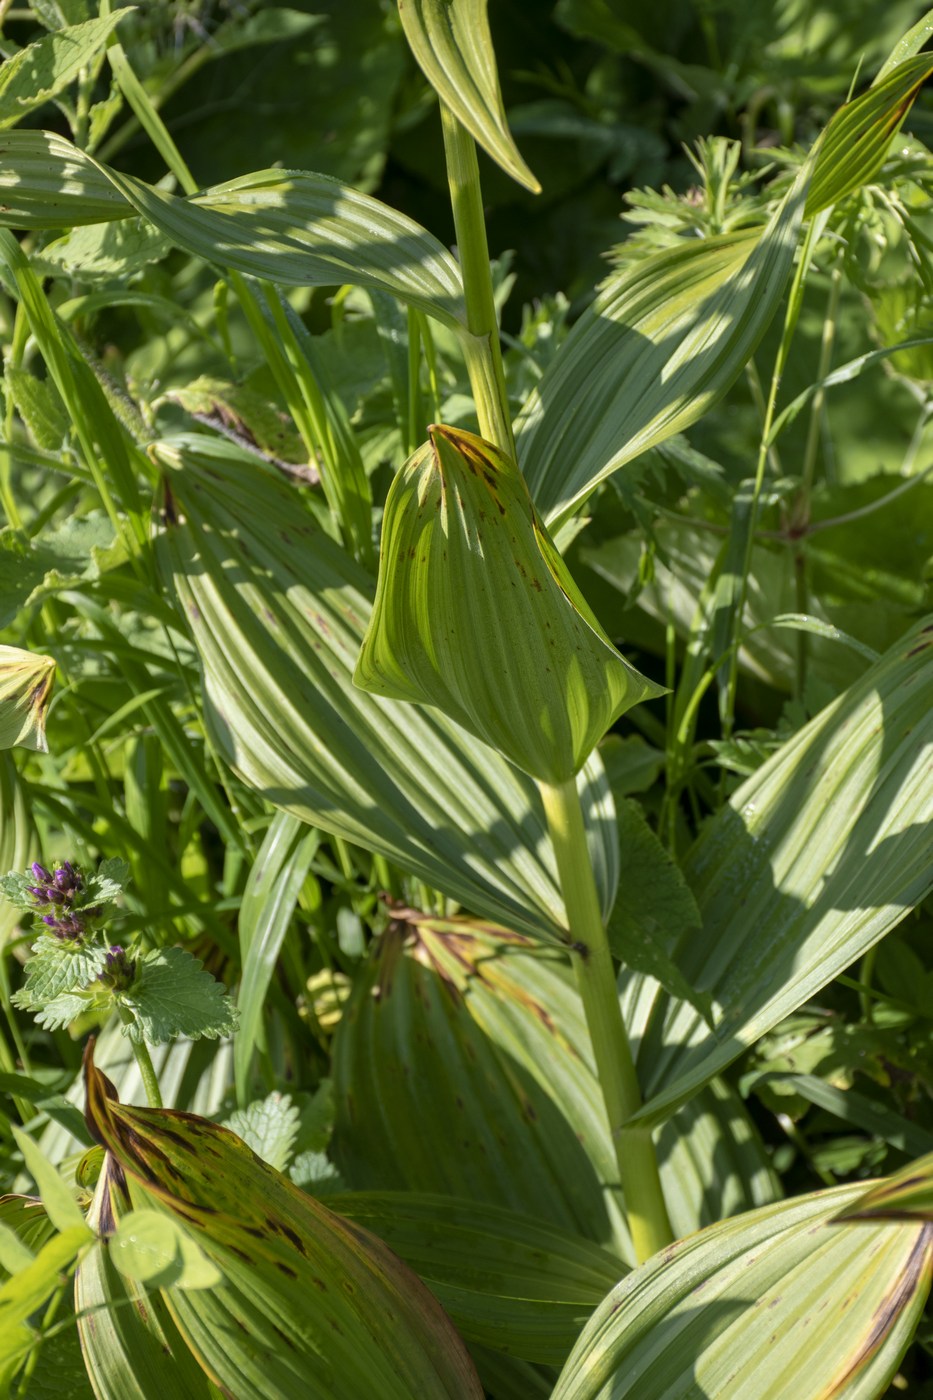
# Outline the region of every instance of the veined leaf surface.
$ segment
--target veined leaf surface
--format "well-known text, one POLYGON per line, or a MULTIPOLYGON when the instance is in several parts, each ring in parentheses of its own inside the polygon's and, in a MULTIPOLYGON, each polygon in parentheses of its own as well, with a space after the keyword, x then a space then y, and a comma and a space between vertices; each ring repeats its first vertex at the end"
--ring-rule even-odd
POLYGON ((522 158, 509 131, 500 89, 494 51, 487 16, 487 0, 399 0, 399 12, 406 38, 420 67, 439 97, 490 156, 517 182, 533 192, 540 191, 539 183, 522 158))
POLYGON ((704 929, 686 936, 676 953, 677 965, 694 986, 713 995, 716 1024, 713 1035, 696 1012, 660 994, 651 1010, 641 1043, 639 1062, 648 1100, 641 1116, 655 1123, 868 950, 928 893, 933 882, 933 715, 929 702, 933 663, 933 620, 922 620, 853 685, 793 737, 747 781, 707 825, 686 860, 685 873, 699 904, 704 929))
POLYGON ((552 531, 579 508, 597 484, 636 456, 697 421, 732 384, 763 335, 783 295, 799 238, 809 171, 805 169, 765 230, 741 231, 663 251, 610 278, 591 307, 580 318, 528 400, 516 426, 516 449, 535 504, 552 531))
MULTIPOLYGON (((612 1249, 625 1261, 634 1258, 620 1207, 617 1169, 580 999, 567 963, 554 952, 535 949, 528 939, 468 920, 438 920, 401 911, 379 943, 337 1032, 333 1053, 337 1118, 334 1156, 349 1185, 362 1190, 406 1189, 465 1197, 528 1215, 612 1249)), ((755 1130, 735 1093, 716 1083, 692 1101, 657 1137, 662 1180, 676 1232, 684 1235, 724 1215, 773 1199, 775 1186, 755 1130)))
POLYGON ((344 1193, 328 1198, 330 1208, 364 1226, 384 1240, 431 1288, 467 1342, 487 1346, 527 1360, 562 1365, 587 1318, 625 1270, 619 1260, 593 1243, 547 1224, 492 1205, 447 1196, 392 1191, 344 1193))
POLYGON ((433 705, 540 781, 558 783, 573 778, 615 719, 638 702, 663 694, 663 689, 638 673, 615 649, 577 589, 553 543, 537 519, 524 480, 507 455, 473 434, 435 424, 429 430, 429 442, 415 452, 393 481, 384 511, 378 587, 373 612, 354 675, 355 684, 378 695, 433 705))
POLYGON ((361 285, 389 292, 457 330, 466 325, 460 271, 454 259, 438 240, 406 216, 330 177, 307 172, 261 171, 216 186, 188 199, 173 196, 102 164, 51 132, 10 132, 0 136, 0 224, 13 228, 60 228, 143 215, 175 245, 212 263, 281 285, 361 285))
MULTIPOLYGON (((382 700, 353 687, 352 676, 370 612, 371 579, 305 515, 298 492, 258 468, 255 459, 207 439, 156 448, 161 461, 179 467, 170 477, 172 521, 166 529, 161 552, 201 657, 207 718, 214 740, 231 765, 271 802, 321 828, 377 851, 477 912, 551 941, 566 941, 563 908, 536 784, 444 717, 405 703, 382 700)), ((610 909, 617 862, 614 813, 598 759, 591 759, 581 778, 604 910, 610 909)))
POLYGON ((839 1214, 839 1220, 893 1220, 933 1222, 933 1154, 928 1154, 885 1180, 873 1186, 846 1206, 839 1214))
MULTIPOLYGON (((161 1288, 160 1292, 182 1337, 210 1378, 241 1400, 266 1400, 269 1394, 302 1400, 310 1393, 336 1393, 350 1400, 410 1400, 413 1394, 434 1400, 478 1400, 482 1393, 465 1349, 441 1309, 419 1280, 379 1241, 343 1221, 258 1158, 235 1134, 206 1120, 172 1110, 133 1108, 119 1104, 112 1085, 93 1065, 93 1041, 85 1058, 88 1126, 108 1152, 106 1171, 114 1182, 123 1181, 134 1209, 164 1211, 182 1225, 223 1275, 223 1282, 210 1289, 161 1288)), ((114 1185, 114 1206, 119 1214, 124 1192, 114 1185)))
POLYGON ((834 1225, 833 1216, 863 1188, 847 1186, 776 1204, 714 1226, 655 1255, 613 1290, 587 1325, 554 1390, 553 1400, 676 1400, 699 1394, 708 1400, 873 1400, 885 1392, 914 1330, 929 1291, 933 1253, 933 1230, 923 1225, 834 1225))

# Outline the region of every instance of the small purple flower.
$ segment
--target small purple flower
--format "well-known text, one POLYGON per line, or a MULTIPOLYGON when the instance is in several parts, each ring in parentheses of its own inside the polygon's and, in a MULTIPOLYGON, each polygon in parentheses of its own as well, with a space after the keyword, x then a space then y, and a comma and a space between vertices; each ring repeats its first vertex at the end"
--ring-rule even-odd
POLYGON ((81 940, 88 932, 90 922, 100 914, 100 908, 82 910, 75 908, 76 898, 84 887, 84 882, 79 870, 70 862, 65 861, 51 872, 38 862, 32 863, 31 872, 38 883, 28 889, 37 909, 52 908, 52 912, 43 915, 42 921, 53 935, 64 940, 81 940))
POLYGON ((118 990, 123 990, 129 987, 134 980, 136 969, 136 961, 127 957, 125 950, 120 945, 112 945, 106 955, 106 965, 104 969, 98 976, 98 980, 118 990))

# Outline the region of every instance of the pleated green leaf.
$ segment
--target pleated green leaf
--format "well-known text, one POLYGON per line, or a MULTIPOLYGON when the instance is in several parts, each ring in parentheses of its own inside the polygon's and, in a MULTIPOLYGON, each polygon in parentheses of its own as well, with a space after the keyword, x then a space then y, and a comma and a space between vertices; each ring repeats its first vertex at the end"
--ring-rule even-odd
POLYGON ((238 1102, 243 1106, 247 1100, 247 1081, 260 1028, 263 1005, 283 941, 288 929, 308 866, 320 841, 319 833, 289 813, 279 810, 273 818, 249 875, 241 903, 238 923, 242 969, 237 1004, 239 1019, 235 1040, 234 1061, 238 1102))
POLYGON ((885 1393, 917 1325, 930 1285, 933 1231, 923 1225, 838 1225, 833 1216, 862 1189, 847 1186, 780 1203, 714 1226, 663 1251, 628 1276, 611 1292, 585 1329, 554 1390, 553 1400, 681 1400, 690 1395, 716 1400, 871 1400, 885 1393))
POLYGON ((803 728, 744 783, 704 829, 683 866, 703 918, 703 930, 687 934, 676 951, 677 965, 693 986, 713 996, 715 1027, 713 1034, 696 1012, 660 993, 648 1017, 638 1059, 648 1099, 642 1116, 655 1123, 876 944, 933 887, 933 793, 929 764, 933 714, 929 701, 933 671, 933 620, 924 619, 856 682, 803 728))
POLYGON ((509 131, 500 89, 495 56, 487 16, 487 0, 399 0, 398 9, 406 37, 416 60, 439 97, 489 155, 517 182, 533 192, 540 191, 539 183, 522 158, 509 131))
POLYGON ((527 1360, 562 1365, 588 1317, 626 1270, 617 1258, 594 1244, 548 1224, 490 1205, 446 1196, 395 1191, 346 1193, 327 1198, 331 1208, 378 1235, 415 1271, 437 1297, 466 1341, 490 1347, 527 1360))
MULTIPOLYGON (((258 1158, 234 1133, 189 1113, 121 1106, 111 1083, 94 1067, 92 1041, 85 1059, 88 1126, 108 1151, 108 1174, 124 1182, 133 1209, 164 1212, 179 1222, 224 1278, 213 1288, 164 1287, 159 1290, 188 1348, 214 1383, 241 1400, 267 1400, 268 1395, 303 1400, 310 1394, 338 1394, 348 1400, 412 1400, 480 1400, 482 1393, 462 1343, 431 1293, 382 1243, 343 1221, 258 1158)), ((112 1199, 119 1212, 123 1192, 117 1190, 112 1199)))
POLYGON ((787 196, 764 230, 749 230, 690 243, 652 255, 608 280, 592 307, 584 313, 527 402, 516 428, 517 454, 537 506, 552 530, 578 509, 597 484, 633 458, 695 422, 726 392, 750 358, 780 303, 793 265, 802 222, 876 176, 892 139, 933 66, 933 56, 908 57, 888 78, 842 109, 833 118, 787 196))
POLYGON ((516 427, 517 456, 538 509, 552 530, 577 510, 599 483, 630 460, 695 422, 726 392, 749 359, 781 301, 798 244, 810 166, 806 167, 764 230, 747 230, 690 243, 650 256, 609 279, 591 307, 580 318, 527 401, 516 427))
MULTIPOLYGON (((368 695, 352 685, 352 673, 370 614, 372 581, 305 513, 300 493, 227 444, 191 439, 153 449, 171 470, 168 521, 159 555, 183 610, 203 667, 206 717, 214 742, 233 767, 269 801, 310 823, 380 853, 477 912, 549 941, 566 941, 563 908, 536 785, 441 715, 368 695)), ((605 911, 611 908, 618 860, 613 809, 602 771, 594 755, 580 782, 605 911)))
POLYGON ((217 186, 189 199, 173 196, 102 164, 53 133, 10 132, 0 136, 0 224, 13 228, 60 228, 143 215, 175 245, 214 264, 282 285, 360 285, 388 292, 456 329, 466 327, 461 278, 457 263, 439 241, 406 216, 332 178, 308 172, 260 171, 217 186))
POLYGON ((893 138, 897 133, 924 83, 933 72, 933 55, 925 53, 901 61, 889 75, 835 113, 820 139, 817 159, 806 203, 806 213, 808 217, 830 206, 878 175, 893 138))
POLYGON ((522 476, 505 454, 472 433, 436 425, 429 429, 430 439, 395 477, 385 505, 377 595, 353 681, 365 690, 393 699, 434 705, 539 781, 561 783, 575 775, 615 719, 638 702, 665 693, 623 660, 585 603, 548 535, 538 521, 522 476))
POLYGON ((14 647, 0 645, 0 749, 8 749, 16 746, 46 752, 45 721, 55 669, 55 662, 51 657, 40 655, 14 647))
MULTIPOLYGON (((3 872, 24 869, 29 862, 32 851, 32 828, 29 811, 12 755, 6 752, 0 752, 0 868, 3 872)), ((0 901, 0 947, 4 944, 8 935, 17 924, 20 916, 16 907, 5 899, 0 901)))
MULTIPOLYGON (((107 1239, 102 1239, 83 1257, 75 1275, 74 1296, 78 1330, 86 1368, 98 1400, 194 1400, 208 1400, 212 1393, 209 1381, 182 1338, 159 1291, 149 1291, 121 1275, 112 1263, 107 1239)), ((91 1214, 93 1219, 108 1185, 102 1176, 91 1214)))
POLYGON ((897 1220, 933 1223, 933 1154, 928 1154, 858 1196, 839 1213, 839 1220, 897 1220))
MULTIPOLYGON (((380 941, 338 1029, 333 1051, 337 1114, 332 1150, 343 1177, 353 1189, 435 1192, 502 1207, 596 1242, 629 1262, 633 1256, 620 1204, 617 1169, 579 994, 565 960, 512 933, 466 920, 439 920, 413 915, 400 913, 380 941)), ((735 1094, 717 1084, 691 1102, 657 1138, 662 1178, 676 1233, 686 1234, 721 1217, 773 1199, 775 1186, 756 1133, 735 1094)))

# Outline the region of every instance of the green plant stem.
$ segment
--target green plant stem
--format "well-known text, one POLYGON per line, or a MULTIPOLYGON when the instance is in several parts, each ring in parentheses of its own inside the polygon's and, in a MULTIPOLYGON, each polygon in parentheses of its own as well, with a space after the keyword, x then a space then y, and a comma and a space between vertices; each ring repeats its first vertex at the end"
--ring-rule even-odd
POLYGON ((615 971, 603 921, 585 834, 583 815, 574 779, 560 784, 539 784, 554 851, 573 944, 572 959, 592 1044, 620 1176, 629 1228, 639 1263, 670 1243, 673 1237, 662 1190, 651 1130, 626 1126, 642 1104, 641 1093, 619 1001, 615 971))
MULTIPOLYGON (((149 1106, 155 1108, 162 1108, 163 1104, 157 1076, 152 1061, 148 1047, 143 1039, 137 1040, 133 1039, 131 1042, 133 1050, 141 1075, 149 1106)), ((135 1022, 131 1013, 121 1008, 120 1016, 124 1024, 131 1025, 135 1022)))
POLYGON ((465 356, 482 436, 514 457, 515 453, 502 361, 475 144, 473 139, 452 113, 441 102, 441 115, 451 200, 466 303, 468 335, 462 338, 465 356))

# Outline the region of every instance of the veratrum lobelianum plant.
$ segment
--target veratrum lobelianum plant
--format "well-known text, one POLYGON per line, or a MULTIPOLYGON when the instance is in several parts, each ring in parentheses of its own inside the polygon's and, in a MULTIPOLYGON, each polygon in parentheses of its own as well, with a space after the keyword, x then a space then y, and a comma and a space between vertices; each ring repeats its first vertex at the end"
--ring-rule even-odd
MULTIPOLYGON (((930 704, 933 621, 921 617, 725 796, 683 859, 681 795, 696 796, 695 730, 701 697, 713 687, 729 745, 740 670, 756 663, 756 625, 795 629, 801 692, 812 638, 853 641, 803 604, 789 615, 757 614, 756 527, 770 499, 775 443, 803 402, 777 408, 808 276, 845 238, 847 203, 878 179, 893 137, 932 66, 929 15, 902 39, 868 91, 848 104, 736 224, 672 232, 667 208, 604 284, 513 413, 486 240, 476 145, 528 191, 539 188, 506 126, 484 0, 399 0, 403 33, 439 100, 458 256, 407 217, 326 176, 269 169, 199 191, 119 41, 122 11, 63 22, 7 64, 0 94, 0 220, 9 231, 69 231, 52 241, 0 234, 0 277, 16 308, 7 361, 2 500, 31 581, 30 652, 3 649, 2 742, 41 748, 53 656, 68 686, 86 681, 62 635, 100 649, 127 698, 106 724, 135 723, 117 761, 75 706, 67 711, 78 775, 3 767, 0 842, 15 871, 35 856, 26 782, 41 830, 83 829, 85 846, 127 849, 138 886, 132 953, 98 930, 125 877, 123 865, 37 862, 4 884, 39 933, 14 1004, 51 1029, 123 1024, 151 1106, 121 1104, 137 1089, 107 1032, 86 1052, 86 1117, 32 1076, 7 989, 3 1001, 21 1068, 4 1045, 3 1086, 15 1099, 15 1139, 39 1195, 0 1200, 0 1375, 26 1395, 41 1365, 72 1365, 73 1394, 282 1396, 715 1397, 882 1396, 914 1334, 930 1285, 929 1163, 868 1191, 858 1182, 783 1200, 745 1105, 721 1074, 888 934, 931 890, 930 704), (616 650, 561 553, 602 505, 601 483, 631 479, 663 443, 702 487, 713 480, 678 436, 730 389, 782 307, 784 318, 753 477, 732 498, 729 539, 703 581, 681 673, 653 682, 616 650), (215 318, 230 361, 229 302, 235 300, 297 435, 300 462, 281 461, 251 434, 178 431, 168 404, 124 401, 72 330, 73 309, 43 288, 45 275, 105 266, 125 277, 176 249, 216 269, 215 318), (375 929, 372 959, 303 1011, 334 1079, 301 1109, 278 1091, 254 1100, 254 1062, 273 1063, 262 1014, 296 906, 313 916, 316 870, 344 892, 344 938, 375 929), (377 472, 285 287, 362 287, 397 348, 395 458, 376 551, 377 472), (195 900, 158 845, 170 824, 139 796, 168 777, 186 787, 185 830, 206 821, 226 845, 227 892, 241 910, 236 947, 209 891, 195 900), (621 715, 669 691, 660 836, 606 772, 620 751, 600 742, 621 715), (16 492, 15 421, 30 428, 29 465, 65 471, 93 506, 39 561, 41 528, 16 492), (95 155, 112 113, 87 106, 103 64, 183 194, 120 172, 95 155), (233 1060, 212 1059, 192 1114, 160 1105, 180 1098, 191 1038, 225 1036, 235 1023, 221 990, 182 945, 208 936, 240 972, 233 1060), (437 364, 469 382, 476 422, 442 421, 437 364), (76 138, 11 127, 48 97, 59 101, 76 138), (207 1081, 233 1076, 239 1108, 218 1127, 223 1105, 207 1081), (77 1319, 83 1361, 58 1356, 77 1319), (77 1143, 88 1149, 71 1177, 56 1169, 77 1143), (45 365, 42 380, 26 370, 27 342, 45 365)), ((696 159, 708 192, 730 190, 734 157, 714 142, 696 159)), ((200 383, 177 397, 208 420, 226 392, 200 383)), ((814 485, 809 457, 794 499, 802 520, 814 485)), ((870 1124, 911 1153, 899 1124, 870 1124)))

